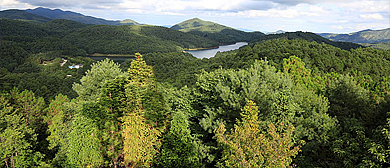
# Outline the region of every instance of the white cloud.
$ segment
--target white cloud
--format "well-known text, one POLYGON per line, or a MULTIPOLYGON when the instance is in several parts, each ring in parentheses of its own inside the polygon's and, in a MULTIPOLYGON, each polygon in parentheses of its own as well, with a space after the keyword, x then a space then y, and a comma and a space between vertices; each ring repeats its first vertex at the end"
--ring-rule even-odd
POLYGON ((280 10, 275 9, 271 9, 266 11, 256 10, 242 11, 234 13, 232 12, 221 14, 223 16, 227 16, 246 17, 250 17, 254 18, 259 17, 275 17, 288 18, 292 18, 297 17, 301 15, 297 10, 292 9, 280 10))
POLYGON ((122 2, 122 0, 81 0, 83 1, 77 0, 17 0, 18 2, 25 3, 36 6, 40 6, 53 8, 64 7, 70 7, 83 6, 87 6, 93 8, 98 8, 99 5, 103 6, 112 5, 116 5, 122 2))
POLYGON ((25 3, 20 2, 15 0, 1 0, 0 3, 0 9, 26 9, 35 7, 35 6, 25 3))
POLYGON ((340 26, 333 25, 332 28, 335 29, 343 30, 344 28, 345 27, 338 25, 340 26))
POLYGON ((344 8, 352 11, 365 12, 389 12, 389 6, 390 4, 388 0, 363 0, 361 1, 345 3, 340 3, 339 5, 344 8))
POLYGON ((382 15, 378 13, 373 13, 375 14, 361 14, 360 17, 366 19, 373 19, 380 20, 384 20, 383 16, 382 15))
POLYGON ((14 0, 2 0, 1 2, 0 0, 0 5, 3 6, 14 6, 19 4, 21 3, 14 0))

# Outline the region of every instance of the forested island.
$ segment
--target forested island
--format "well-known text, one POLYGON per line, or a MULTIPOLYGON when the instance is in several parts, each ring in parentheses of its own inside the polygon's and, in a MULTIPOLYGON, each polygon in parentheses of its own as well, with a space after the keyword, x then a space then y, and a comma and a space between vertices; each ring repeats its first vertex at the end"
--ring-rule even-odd
POLYGON ((249 33, 195 18, 169 28, 157 26, 133 24, 129 25, 91 25, 63 19, 49 19, 22 13, 38 20, 0 18, 0 91, 0 167, 310 167, 390 167, 390 50, 376 49, 349 42, 335 42, 310 32, 290 32, 266 35, 259 32, 249 33), (205 48, 247 40, 249 44, 233 51, 221 52, 211 58, 198 59, 182 50, 193 48, 205 48), (128 59, 120 64, 108 59, 96 61, 88 57, 92 55, 132 55, 133 59, 128 59))

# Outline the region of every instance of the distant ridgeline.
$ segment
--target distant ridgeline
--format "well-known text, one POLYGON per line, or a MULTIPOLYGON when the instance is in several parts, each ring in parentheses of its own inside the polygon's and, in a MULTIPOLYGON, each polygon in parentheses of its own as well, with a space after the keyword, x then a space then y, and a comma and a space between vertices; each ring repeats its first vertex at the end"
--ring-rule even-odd
POLYGON ((138 25, 138 23, 130 19, 128 19, 121 21, 115 21, 102 19, 89 16, 86 16, 79 13, 68 11, 63 11, 59 9, 52 10, 50 9, 40 7, 35 9, 21 10, 7 10, 1 11, 0 17, 3 18, 13 19, 26 20, 42 22, 47 22, 54 19, 65 19, 75 21, 80 23, 89 24, 93 24, 114 25, 138 25))
POLYGON ((388 29, 376 30, 370 30, 370 29, 352 33, 346 34, 342 34, 324 33, 320 33, 319 35, 334 41, 341 41, 357 43, 375 43, 390 42, 390 28, 386 28, 388 29))
POLYGON ((318 34, 333 41, 351 42, 356 43, 357 43, 374 48, 389 50, 390 48, 390 28, 386 28, 388 29, 376 30, 370 30, 370 29, 352 33, 346 34, 342 34, 324 33, 320 33, 318 34))

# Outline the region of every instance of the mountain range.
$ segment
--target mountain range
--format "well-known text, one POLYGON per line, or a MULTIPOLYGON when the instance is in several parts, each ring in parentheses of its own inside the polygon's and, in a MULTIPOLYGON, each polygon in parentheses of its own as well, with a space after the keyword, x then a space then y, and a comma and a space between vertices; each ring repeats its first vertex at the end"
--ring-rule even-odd
POLYGON ((343 34, 323 33, 318 34, 333 41, 340 41, 358 43, 376 43, 389 42, 390 40, 390 28, 386 28, 388 29, 376 30, 370 30, 370 29, 352 33, 347 34, 343 34))
MULTIPOLYGON (((212 44, 216 43, 223 44, 228 44, 243 41, 249 42, 254 41, 259 41, 259 39, 268 39, 264 33, 255 31, 253 32, 247 32, 212 22, 202 20, 198 18, 194 18, 182 22, 172 26, 164 26, 172 29, 206 39, 208 39, 207 44, 212 44)), ((15 19, 24 21, 39 22, 45 23, 57 19, 65 19, 85 24, 100 25, 141 25, 130 18, 122 21, 107 20, 90 16, 86 16, 82 14, 70 11, 65 11, 58 9, 51 9, 39 7, 35 9, 19 10, 16 9, 0 11, 0 18, 15 19)), ((339 42, 366 43, 382 43, 375 46, 388 46, 390 39, 390 28, 380 30, 367 30, 346 34, 320 33, 318 35, 335 42, 330 42, 311 35, 310 39, 318 39, 314 41, 325 41, 329 44, 331 43, 335 44, 339 42)), ((284 36, 291 36, 291 34, 283 35, 288 33, 280 30, 276 32, 267 33, 267 35, 275 34, 278 36, 271 36, 274 37, 280 37, 277 34, 284 36)), ((194 47, 194 45, 189 44, 185 44, 185 46, 194 47)), ((365 46, 371 46, 370 44, 365 46)))
POLYGON ((90 16, 86 16, 82 14, 70 11, 65 11, 58 9, 54 9, 54 10, 46 8, 39 7, 34 9, 20 10, 7 10, 1 11, 0 16, 2 18, 15 19, 35 21, 42 22, 47 22, 54 19, 65 19, 74 21, 79 22, 84 24, 107 25, 137 25, 138 23, 133 20, 129 19, 123 20, 124 21, 119 21, 107 20, 90 16))

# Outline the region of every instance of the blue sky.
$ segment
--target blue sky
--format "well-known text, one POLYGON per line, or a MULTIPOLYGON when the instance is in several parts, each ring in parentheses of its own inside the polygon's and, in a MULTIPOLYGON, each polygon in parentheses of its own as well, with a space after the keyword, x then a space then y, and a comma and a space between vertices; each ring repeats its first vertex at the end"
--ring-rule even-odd
POLYGON ((13 9, 26 9, 40 7, 45 7, 53 9, 57 9, 68 10, 96 17, 112 20, 132 19, 140 23, 156 25, 173 25, 188 19, 196 17, 204 20, 216 22, 231 27, 264 32, 270 32, 278 30, 293 31, 307 31, 319 33, 329 32, 332 33, 345 33, 354 32, 366 29, 382 29, 390 27, 390 0, 280 0, 163 0, 58 0, 1 0, 0 5, 0 10, 13 9))

